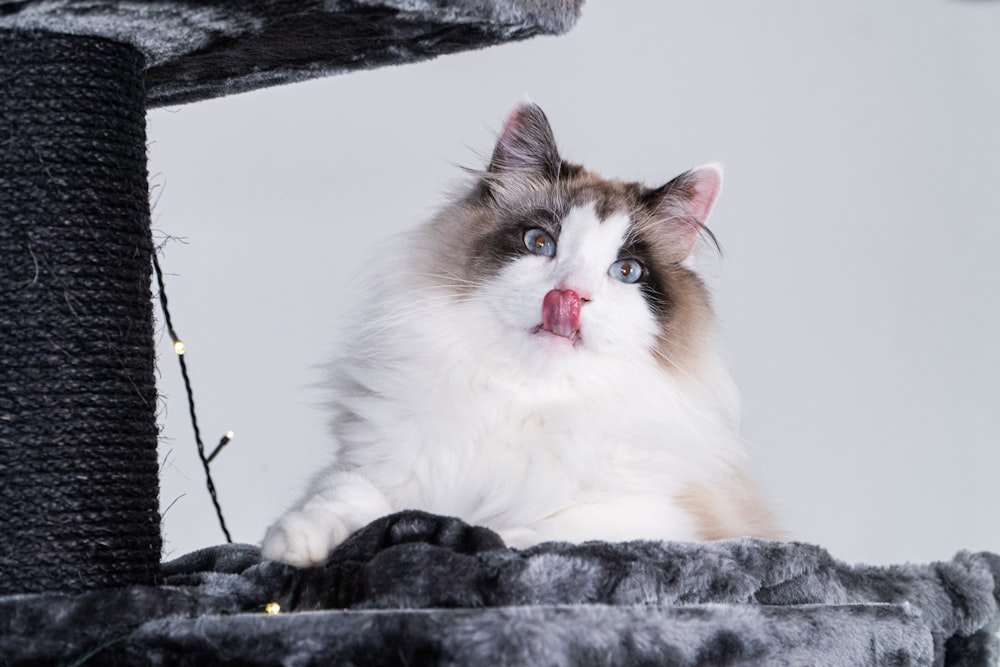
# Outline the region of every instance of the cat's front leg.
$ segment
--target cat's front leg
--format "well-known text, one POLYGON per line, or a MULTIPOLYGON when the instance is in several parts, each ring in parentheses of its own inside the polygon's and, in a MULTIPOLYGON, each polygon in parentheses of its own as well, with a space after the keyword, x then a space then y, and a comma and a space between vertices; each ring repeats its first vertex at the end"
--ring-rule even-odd
POLYGON ((314 566, 324 562, 331 552, 351 534, 372 521, 391 512, 391 506, 386 496, 366 478, 356 473, 330 470, 316 479, 309 494, 294 508, 287 512, 267 530, 261 545, 262 555, 265 559, 279 561, 301 567, 314 566))

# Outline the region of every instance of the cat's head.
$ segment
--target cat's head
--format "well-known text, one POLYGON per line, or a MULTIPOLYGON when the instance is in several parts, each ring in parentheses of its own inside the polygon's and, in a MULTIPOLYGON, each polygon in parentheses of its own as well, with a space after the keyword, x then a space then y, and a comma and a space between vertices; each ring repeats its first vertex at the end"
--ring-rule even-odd
POLYGON ((714 240, 705 224, 721 188, 721 171, 712 165, 684 173, 660 187, 610 180, 561 159, 544 112, 533 104, 516 107, 504 124, 487 169, 479 174, 471 192, 444 212, 432 225, 435 272, 449 278, 462 297, 484 304, 496 326, 504 329, 503 340, 511 342, 510 353, 539 368, 562 368, 579 360, 623 359, 647 364, 652 356, 663 368, 683 373, 700 356, 709 335, 711 311, 705 286, 686 261, 701 236, 714 240))

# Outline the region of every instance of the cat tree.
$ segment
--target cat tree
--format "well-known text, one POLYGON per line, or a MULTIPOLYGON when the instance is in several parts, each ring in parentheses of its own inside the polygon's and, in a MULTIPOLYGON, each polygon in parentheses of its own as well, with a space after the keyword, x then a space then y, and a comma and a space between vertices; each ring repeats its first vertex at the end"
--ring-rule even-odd
POLYGON ((883 568, 845 567, 814 546, 748 540, 699 545, 662 543, 544 545, 522 552, 509 551, 493 532, 413 511, 377 521, 342 546, 324 567, 305 571, 262 561, 255 546, 225 545, 160 564, 150 239, 144 120, 145 110, 358 69, 400 63, 570 29, 583 0, 401 0, 173 1, 31 0, 0 4, 0 662, 6 664, 399 663, 537 664, 759 664, 775 660, 800 664, 989 664, 996 661, 1000 556, 962 553, 949 563, 883 568))

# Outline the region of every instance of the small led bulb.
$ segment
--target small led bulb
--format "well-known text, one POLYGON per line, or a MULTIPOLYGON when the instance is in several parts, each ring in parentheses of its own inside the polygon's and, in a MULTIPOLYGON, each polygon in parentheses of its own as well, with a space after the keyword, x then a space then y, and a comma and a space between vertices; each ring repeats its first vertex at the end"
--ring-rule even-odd
POLYGON ((265 610, 268 615, 275 615, 280 613, 281 609, 280 604, 276 602, 270 602, 265 606, 265 610))
POLYGON ((177 339, 174 343, 174 349, 175 353, 179 355, 183 355, 186 349, 184 343, 177 339))

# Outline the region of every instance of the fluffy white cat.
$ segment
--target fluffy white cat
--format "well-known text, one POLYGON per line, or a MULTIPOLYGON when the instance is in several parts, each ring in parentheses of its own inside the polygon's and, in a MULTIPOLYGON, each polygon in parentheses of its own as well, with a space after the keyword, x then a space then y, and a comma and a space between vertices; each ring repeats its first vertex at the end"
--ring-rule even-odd
POLYGON ((333 430, 336 460, 316 477, 300 501, 268 529, 262 545, 264 557, 297 565, 316 565, 353 532, 384 514, 412 508, 456 517, 495 529, 511 547, 522 547, 549 540, 709 539, 773 533, 769 516, 741 472, 744 454, 738 431, 739 396, 711 344, 712 314, 706 287, 687 261, 700 236, 721 188, 721 172, 713 165, 689 171, 658 188, 610 180, 560 159, 546 116, 536 105, 515 108, 502 129, 488 169, 428 223, 399 241, 354 324, 352 341, 336 366, 333 430))

